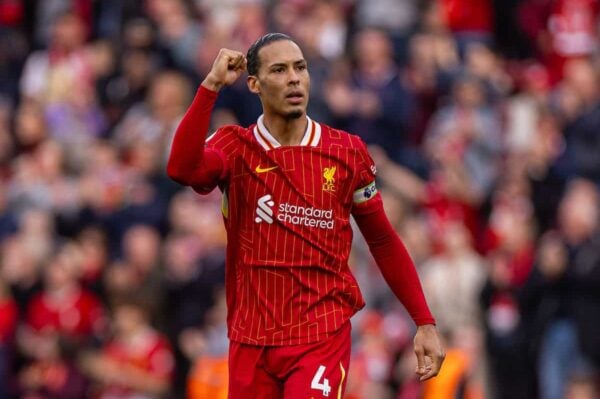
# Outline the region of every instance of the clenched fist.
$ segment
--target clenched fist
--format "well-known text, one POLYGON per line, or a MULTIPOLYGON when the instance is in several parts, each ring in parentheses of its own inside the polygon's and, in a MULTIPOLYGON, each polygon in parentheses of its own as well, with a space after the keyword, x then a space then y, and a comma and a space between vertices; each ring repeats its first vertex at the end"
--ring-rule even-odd
POLYGON ((246 69, 246 59, 244 54, 240 52, 224 48, 219 51, 210 71, 202 83, 205 88, 215 91, 219 91, 224 86, 230 85, 237 80, 246 69))

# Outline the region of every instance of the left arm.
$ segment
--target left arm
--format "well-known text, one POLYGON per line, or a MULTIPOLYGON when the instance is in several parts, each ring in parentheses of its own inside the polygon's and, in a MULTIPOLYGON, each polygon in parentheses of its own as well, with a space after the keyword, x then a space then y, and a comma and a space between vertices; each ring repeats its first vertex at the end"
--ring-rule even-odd
POLYGON ((413 262, 406 248, 391 225, 381 205, 376 210, 367 214, 355 214, 354 217, 384 278, 398 299, 402 302, 417 326, 436 323, 430 312, 413 262))
POLYGON ((368 213, 355 213, 354 217, 383 276, 393 292, 405 307, 418 327, 414 340, 414 348, 418 363, 416 371, 422 382, 438 374, 445 356, 443 346, 435 325, 435 321, 429 310, 414 264, 407 250, 388 220, 381 203, 368 213))

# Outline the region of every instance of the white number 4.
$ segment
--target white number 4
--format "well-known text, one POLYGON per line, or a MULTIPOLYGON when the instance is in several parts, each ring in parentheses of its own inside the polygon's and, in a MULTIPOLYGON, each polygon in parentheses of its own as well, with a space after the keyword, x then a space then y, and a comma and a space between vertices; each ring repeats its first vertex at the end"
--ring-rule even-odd
POLYGON ((323 383, 320 382, 327 367, 320 365, 312 380, 311 385, 311 389, 320 390, 322 391, 323 395, 327 397, 331 391, 331 388, 329 384, 329 380, 327 378, 323 378, 323 383))

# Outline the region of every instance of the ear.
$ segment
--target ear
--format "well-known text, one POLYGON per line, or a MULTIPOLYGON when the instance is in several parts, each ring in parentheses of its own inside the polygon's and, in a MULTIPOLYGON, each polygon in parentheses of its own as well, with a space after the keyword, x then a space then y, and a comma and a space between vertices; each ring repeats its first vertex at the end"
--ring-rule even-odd
POLYGON ((249 91, 255 94, 260 95, 260 83, 256 76, 250 74, 247 78, 247 84, 249 91))

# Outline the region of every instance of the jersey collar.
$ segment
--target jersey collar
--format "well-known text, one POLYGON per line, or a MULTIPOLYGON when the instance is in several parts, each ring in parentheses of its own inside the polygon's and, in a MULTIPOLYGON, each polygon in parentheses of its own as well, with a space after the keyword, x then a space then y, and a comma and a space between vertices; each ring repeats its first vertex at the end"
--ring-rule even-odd
MULTIPOLYGON (((263 119, 264 115, 261 115, 258 119, 253 132, 258 143, 266 150, 271 150, 282 146, 274 137, 273 137, 264 124, 263 119)), ((314 147, 319 144, 321 135, 321 125, 307 116, 308 124, 303 137, 299 145, 302 146, 310 146, 314 147)))

